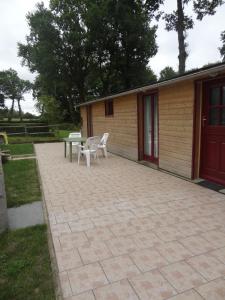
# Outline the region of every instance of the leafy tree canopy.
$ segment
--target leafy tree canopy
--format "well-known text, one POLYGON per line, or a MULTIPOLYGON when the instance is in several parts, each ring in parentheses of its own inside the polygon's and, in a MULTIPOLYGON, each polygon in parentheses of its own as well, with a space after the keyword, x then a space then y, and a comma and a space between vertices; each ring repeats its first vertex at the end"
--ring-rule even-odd
POLYGON ((156 36, 156 26, 151 26, 151 19, 159 8, 161 0, 144 1, 140 0, 123 0, 119 1, 111 0, 51 0, 49 9, 45 8, 43 4, 38 4, 35 12, 28 14, 27 18, 31 33, 26 38, 26 44, 19 44, 19 55, 23 60, 23 64, 29 67, 31 71, 39 73, 35 86, 35 95, 39 98, 46 95, 41 102, 44 109, 44 99, 55 99, 57 107, 64 112, 65 119, 71 117, 75 123, 76 115, 74 107, 77 103, 85 101, 92 97, 96 97, 156 80, 155 75, 147 66, 151 57, 157 53, 156 36))
POLYGON ((222 56, 223 61, 225 61, 225 32, 224 30, 221 34, 222 47, 220 48, 219 48, 221 56, 222 56))
POLYGON ((162 81, 160 80, 165 80, 175 77, 177 74, 176 70, 175 72, 174 69, 172 67, 169 66, 165 67, 162 71, 161 69, 160 76, 159 80, 162 81))
POLYGON ((1 99, 8 99, 12 100, 12 104, 9 116, 9 120, 10 122, 11 118, 13 112, 15 100, 18 102, 19 109, 21 118, 22 114, 20 105, 20 101, 24 99, 23 95, 27 92, 32 88, 32 84, 29 81, 21 79, 18 75, 16 71, 12 69, 8 69, 10 70, 0 71, 0 89, 1 99))

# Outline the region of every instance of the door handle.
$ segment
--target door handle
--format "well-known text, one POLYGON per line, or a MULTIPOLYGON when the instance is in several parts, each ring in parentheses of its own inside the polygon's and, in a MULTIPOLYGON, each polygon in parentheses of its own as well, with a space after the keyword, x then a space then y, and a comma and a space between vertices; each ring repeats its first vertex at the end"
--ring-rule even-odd
POLYGON ((204 129, 205 125, 205 121, 207 121, 207 120, 206 116, 203 116, 202 121, 202 126, 204 129))

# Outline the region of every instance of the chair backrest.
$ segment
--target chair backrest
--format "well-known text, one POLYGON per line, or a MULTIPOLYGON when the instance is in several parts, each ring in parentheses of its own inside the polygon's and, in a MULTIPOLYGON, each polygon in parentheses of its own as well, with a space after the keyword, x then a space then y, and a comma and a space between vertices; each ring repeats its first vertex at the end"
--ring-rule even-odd
POLYGON ((109 135, 109 133, 104 133, 100 141, 100 145, 106 145, 109 135))
POLYGON ((81 137, 81 132, 74 132, 70 133, 68 137, 70 138, 81 137))
POLYGON ((93 150, 97 150, 98 148, 98 146, 100 142, 100 137, 98 136, 92 136, 94 137, 89 137, 86 141, 85 145, 85 149, 93 150))

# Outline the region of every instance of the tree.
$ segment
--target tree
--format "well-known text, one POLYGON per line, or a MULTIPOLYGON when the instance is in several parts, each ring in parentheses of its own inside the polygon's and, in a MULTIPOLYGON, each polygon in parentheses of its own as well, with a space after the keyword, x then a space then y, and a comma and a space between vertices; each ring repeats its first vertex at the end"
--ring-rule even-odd
MULTIPOLYGON (((125 0, 121 1, 107 0, 51 0, 49 9, 45 8, 43 4, 38 4, 35 12, 28 14, 27 18, 31 33, 26 38, 26 44, 19 44, 19 55, 23 60, 23 64, 29 67, 32 72, 36 71, 38 75, 35 85, 34 92, 36 99, 41 97, 47 101, 48 97, 55 100, 57 108, 63 111, 65 119, 71 118, 74 123, 78 116, 74 108, 77 103, 84 102, 92 97, 96 97, 156 80, 155 76, 148 66, 149 59, 157 53, 157 46, 155 41, 156 33, 156 26, 149 25, 151 20, 141 0, 125 0)), ((153 11, 154 7, 149 6, 149 10, 153 11)), ((155 3, 159 0, 151 1, 155 3)))
POLYGON ((160 80, 165 80, 170 79, 176 76, 177 74, 176 70, 175 72, 174 69, 172 67, 169 66, 165 67, 162 71, 161 69, 160 76, 159 80, 162 81, 160 80))
POLYGON ((220 48, 219 48, 221 56, 222 56, 222 60, 225 61, 225 32, 224 30, 221 34, 222 47, 220 48))
MULTIPOLYGON (((164 18, 166 22, 166 30, 168 31, 175 30, 178 35, 178 43, 179 53, 178 57, 179 61, 179 74, 185 73, 186 61, 188 56, 187 49, 187 43, 185 42, 187 35, 187 30, 192 29, 194 25, 193 17, 185 14, 185 7, 191 0, 177 0, 177 9, 169 14, 164 14, 164 18)), ((216 8, 225 2, 222 0, 193 0, 193 8, 198 20, 202 20, 206 15, 214 15, 216 11, 216 8)))
POLYGON ((10 70, 2 71, 0 73, 0 92, 2 96, 3 94, 4 99, 8 99, 12 100, 12 104, 9 113, 8 117, 8 121, 11 121, 15 103, 15 101, 17 101, 19 110, 20 119, 22 122, 22 112, 21 108, 20 101, 24 99, 23 97, 24 93, 28 92, 31 88, 32 84, 29 81, 20 79, 16 71, 12 69, 8 69, 10 70))

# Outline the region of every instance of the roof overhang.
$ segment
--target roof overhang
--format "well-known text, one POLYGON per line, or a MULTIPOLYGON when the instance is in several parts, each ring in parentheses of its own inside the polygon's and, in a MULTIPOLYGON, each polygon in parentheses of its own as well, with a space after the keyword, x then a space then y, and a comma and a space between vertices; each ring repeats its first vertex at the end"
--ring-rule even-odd
POLYGON ((161 87, 178 83, 187 80, 195 80, 195 79, 207 76, 210 77, 215 77, 225 70, 225 64, 209 68, 204 70, 200 70, 195 72, 171 79, 152 84, 137 88, 113 94, 82 103, 76 106, 77 107, 87 106, 88 105, 106 100, 107 100, 124 96, 131 94, 149 91, 149 90, 153 90, 158 88, 161 87))

